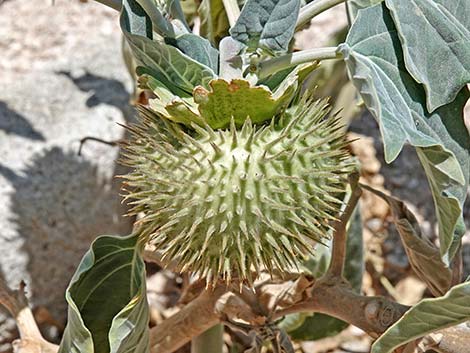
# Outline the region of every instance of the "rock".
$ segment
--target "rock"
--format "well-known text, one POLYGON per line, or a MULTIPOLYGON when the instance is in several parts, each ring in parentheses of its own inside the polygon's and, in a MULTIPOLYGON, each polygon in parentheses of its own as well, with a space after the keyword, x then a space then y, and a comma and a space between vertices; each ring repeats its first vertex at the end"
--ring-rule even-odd
POLYGON ((348 23, 346 11, 344 4, 340 4, 315 17, 311 22, 311 26, 297 33, 295 37, 296 41, 296 46, 303 49, 307 49, 324 46, 327 46, 333 37, 340 31, 347 26, 348 23))
POLYGON ((176 282, 176 275, 168 270, 162 270, 148 277, 147 282, 147 296, 151 307, 162 312, 167 309, 176 305, 181 293, 181 291, 176 282))
POLYGON ((370 231, 375 232, 375 233, 380 231, 383 227, 383 221, 377 218, 372 218, 366 222, 366 225, 370 231))
POLYGON ((2 28, 0 35, 0 70, 2 74, 0 85, 0 247, 0 273, 13 288, 22 280, 26 280, 28 293, 32 306, 45 308, 57 322, 64 324, 66 315, 65 289, 81 258, 96 236, 102 234, 128 234, 131 229, 131 219, 121 217, 125 210, 118 195, 120 186, 113 175, 123 173, 123 169, 115 164, 120 149, 91 141, 84 145, 81 157, 77 153, 81 139, 90 135, 110 142, 124 137, 124 129, 117 125, 133 117, 133 111, 128 105, 131 83, 121 56, 121 40, 116 13, 96 3, 82 4, 78 2, 35 3, 25 0, 19 0, 0 4, 0 21, 2 28))
POLYGON ((396 292, 395 293, 397 297, 397 301, 404 305, 414 305, 422 299, 427 287, 422 281, 414 277, 410 276, 401 280, 396 284, 395 288, 396 292))
POLYGON ((352 141, 350 145, 351 150, 354 155, 361 161, 361 175, 369 177, 377 174, 380 172, 381 164, 376 155, 376 151, 374 145, 374 139, 370 137, 359 134, 352 132, 348 133, 348 139, 352 141))

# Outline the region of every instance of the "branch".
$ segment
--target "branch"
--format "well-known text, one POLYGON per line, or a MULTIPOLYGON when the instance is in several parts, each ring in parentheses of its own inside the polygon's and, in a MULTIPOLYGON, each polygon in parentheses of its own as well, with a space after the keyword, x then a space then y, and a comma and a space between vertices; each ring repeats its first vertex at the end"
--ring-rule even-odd
POLYGON ((362 193, 361 187, 358 187, 359 177, 359 173, 354 173, 349 178, 351 189, 351 194, 345 209, 344 210, 335 226, 333 237, 332 257, 328 271, 328 275, 335 277, 342 278, 346 253, 347 233, 346 226, 353 213, 362 193))
MULTIPOLYGON (((238 293, 232 293, 224 284, 212 291, 207 290, 176 314, 167 319, 150 331, 151 353, 172 353, 209 328, 219 323, 231 323, 241 320, 250 324, 245 327, 259 327, 290 314, 301 312, 312 312, 321 313, 338 318, 363 330, 371 336, 377 338, 399 319, 410 308, 385 298, 377 296, 369 297, 355 293, 347 282, 328 275, 326 275, 310 285, 311 279, 300 277, 294 282, 289 285, 289 296, 283 296, 285 300, 277 301, 280 308, 269 314, 269 318, 259 315, 246 298, 238 293)), ((420 345, 432 348, 439 352, 448 353, 463 353, 462 347, 467 347, 470 336, 470 328, 463 325, 448 328, 426 336, 422 340, 420 345)), ((275 284, 268 282, 256 291, 259 295, 258 304, 263 303, 263 296, 279 292, 285 292, 286 283, 279 283, 279 288, 274 288, 275 284)))
POLYGON ((189 342, 194 337, 198 336, 212 327, 220 323, 219 315, 215 309, 217 302, 222 295, 227 292, 227 288, 224 284, 212 289, 207 289, 198 297, 178 312, 150 330, 150 344, 152 353, 169 353, 173 352, 189 342))
POLYGON ((19 290, 14 291, 9 288, 3 280, 0 280, 0 304, 6 308, 16 321, 17 326, 20 334, 20 340, 13 342, 16 353, 57 353, 59 347, 47 341, 43 338, 37 325, 32 312, 28 305, 24 290, 25 286, 24 282, 21 282, 19 290))
POLYGON ((317 0, 311 2, 300 9, 299 17, 298 17, 296 25, 296 30, 298 30, 306 24, 313 18, 319 14, 347 0, 317 0))
POLYGON ((291 53, 261 62, 258 68, 258 75, 260 79, 266 77, 284 69, 301 64, 311 62, 318 60, 337 59, 342 57, 341 53, 337 52, 337 47, 325 47, 323 48, 317 48, 299 51, 300 52, 291 53))
POLYGON ((94 0, 105 5, 117 11, 120 11, 122 6, 122 1, 120 0, 94 0))
POLYGON ((326 314, 340 319, 353 325, 363 330, 373 337, 377 337, 381 334, 391 325, 399 319, 408 309, 408 307, 389 300, 383 297, 369 297, 358 294, 352 291, 348 283, 342 282, 338 283, 336 278, 327 276, 316 282, 305 300, 284 309, 277 311, 274 316, 275 320, 288 314, 299 312, 314 312, 326 314))

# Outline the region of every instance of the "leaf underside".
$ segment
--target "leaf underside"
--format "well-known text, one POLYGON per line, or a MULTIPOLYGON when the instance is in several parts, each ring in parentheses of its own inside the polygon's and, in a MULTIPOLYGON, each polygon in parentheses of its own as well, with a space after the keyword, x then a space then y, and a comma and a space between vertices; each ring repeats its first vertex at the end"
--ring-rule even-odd
POLYGON ((423 300, 412 308, 399 320, 386 331, 372 346, 371 353, 390 353, 396 348, 415 339, 436 331, 470 320, 470 282, 466 282, 452 288, 445 296, 433 299, 427 299, 423 300))
POLYGON ((345 44, 339 46, 344 56, 350 77, 361 95, 366 105, 379 123, 385 148, 385 158, 388 163, 393 161, 407 142, 415 146, 421 162, 426 172, 434 199, 439 226, 440 252, 447 265, 456 251, 460 239, 463 235, 462 205, 465 199, 470 171, 470 138, 463 119, 463 108, 469 96, 468 90, 463 89, 452 103, 442 107, 429 114, 426 109, 426 101, 424 89, 407 72, 404 64, 399 37, 387 8, 383 5, 377 5, 359 11, 358 16, 350 31, 345 44))
POLYGON ((398 231, 412 268, 420 279, 427 284, 432 293, 436 296, 444 295, 448 291, 452 284, 452 271, 442 260, 439 249, 428 239, 423 236, 418 222, 415 216, 407 207, 404 202, 394 197, 385 194, 369 187, 363 186, 365 188, 385 200, 389 205, 392 211, 393 221, 398 231))

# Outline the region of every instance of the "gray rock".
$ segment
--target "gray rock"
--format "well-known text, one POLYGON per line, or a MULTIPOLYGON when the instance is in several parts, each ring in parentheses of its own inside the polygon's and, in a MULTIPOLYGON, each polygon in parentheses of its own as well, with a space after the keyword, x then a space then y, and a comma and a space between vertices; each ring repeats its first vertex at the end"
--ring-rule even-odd
MULTIPOLYGON (((131 229, 131 219, 121 217, 125 211, 119 195, 119 183, 113 176, 125 172, 116 164, 119 148, 91 141, 84 145, 81 157, 77 154, 81 138, 91 136, 110 141, 121 139, 125 130, 116 123, 124 123, 134 115, 129 105, 130 80, 121 56, 121 41, 116 14, 100 5, 57 0, 54 7, 47 1, 39 3, 23 0, 5 2, 0 7, 0 53, 0 191, 0 273, 13 288, 25 279, 31 303, 35 308, 45 308, 59 324, 64 324, 66 315, 65 289, 81 258, 94 238, 101 234, 128 234, 131 229)), ((0 340, 0 352, 8 351, 8 347, 2 345, 2 339, 9 339, 7 331, 2 329, 0 340)), ((0 323, 0 327, 12 327, 6 323, 0 323)))

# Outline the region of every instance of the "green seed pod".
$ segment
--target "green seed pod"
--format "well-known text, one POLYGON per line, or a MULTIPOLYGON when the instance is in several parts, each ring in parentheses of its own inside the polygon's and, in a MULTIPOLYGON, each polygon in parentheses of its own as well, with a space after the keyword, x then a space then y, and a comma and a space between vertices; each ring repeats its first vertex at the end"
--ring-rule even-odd
POLYGON ((313 252, 315 244, 329 236, 330 224, 338 214, 347 185, 347 175, 355 168, 346 148, 348 143, 338 118, 326 116, 329 112, 326 101, 301 100, 299 104, 283 113, 269 125, 252 126, 249 118, 238 131, 233 124, 228 130, 215 130, 194 125, 195 133, 186 132, 178 125, 161 119, 148 109, 141 108, 141 124, 130 128, 133 138, 127 146, 126 163, 134 169, 126 178, 130 190, 125 198, 133 200, 131 214, 143 213, 136 231, 163 252, 165 261, 177 261, 179 271, 189 270, 213 283, 220 278, 230 281, 234 276, 251 281, 251 270, 285 271, 297 268, 304 256, 313 252))

